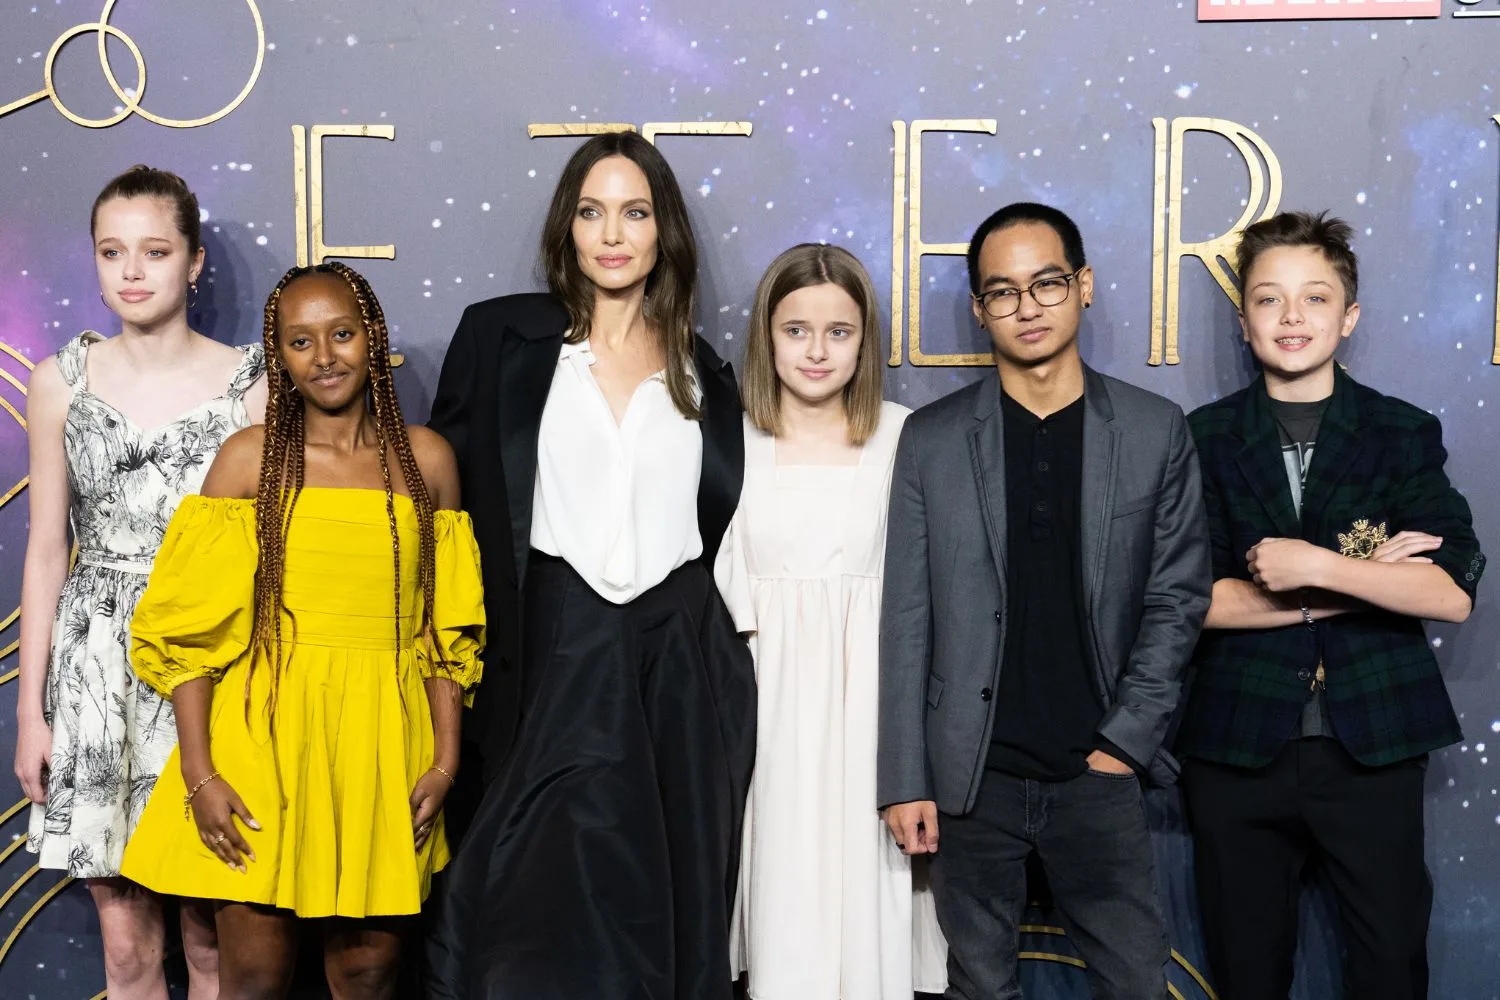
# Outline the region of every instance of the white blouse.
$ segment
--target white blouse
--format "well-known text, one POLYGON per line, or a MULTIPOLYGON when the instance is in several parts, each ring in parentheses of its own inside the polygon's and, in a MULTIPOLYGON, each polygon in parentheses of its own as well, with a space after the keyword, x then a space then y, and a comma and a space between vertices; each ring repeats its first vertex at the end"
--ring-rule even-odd
POLYGON ((703 548, 696 514, 703 445, 699 423, 685 418, 675 409, 660 371, 637 386, 619 426, 591 370, 595 357, 586 342, 563 345, 542 416, 539 438, 530 545, 567 562, 603 599, 623 605, 660 583, 675 569, 702 555, 703 548))

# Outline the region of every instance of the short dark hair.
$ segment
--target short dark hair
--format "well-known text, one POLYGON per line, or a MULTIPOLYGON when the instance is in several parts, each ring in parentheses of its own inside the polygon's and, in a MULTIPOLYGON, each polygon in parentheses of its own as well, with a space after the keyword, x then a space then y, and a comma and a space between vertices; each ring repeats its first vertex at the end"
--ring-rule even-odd
POLYGON ((584 180, 597 162, 616 155, 630 160, 644 173, 650 190, 657 227, 657 260, 647 280, 648 316, 660 339, 665 359, 664 380, 677 412, 691 419, 700 419, 700 409, 694 397, 693 375, 696 336, 693 322, 697 290, 697 247, 686 205, 674 173, 658 149, 635 131, 621 131, 595 135, 582 144, 568 160, 556 186, 543 228, 540 258, 549 291, 566 307, 571 319, 570 343, 581 342, 589 337, 596 290, 579 265, 571 228, 584 180))
POLYGON ((1251 268, 1260 256, 1274 248, 1307 246, 1317 248, 1333 267, 1343 283, 1346 308, 1358 301, 1358 260, 1351 246, 1355 230, 1347 223, 1325 211, 1315 214, 1308 212, 1284 212, 1251 225, 1242 231, 1238 245, 1236 266, 1242 285, 1247 279, 1251 268))
POLYGON ((93 237, 99 209, 106 202, 115 198, 153 197, 165 200, 173 206, 177 230, 186 238, 190 253, 196 253, 201 245, 201 221, 197 198, 180 176, 171 172, 138 164, 109 181, 94 202, 91 212, 90 230, 93 237))
POLYGON ((1081 232, 1069 216, 1060 210, 1043 204, 1027 202, 1018 202, 1003 207, 986 218, 974 232, 967 251, 967 264, 971 294, 979 294, 979 256, 984 242, 992 233, 1021 224, 1038 223, 1052 228, 1061 239, 1068 268, 1077 271, 1087 264, 1081 232))

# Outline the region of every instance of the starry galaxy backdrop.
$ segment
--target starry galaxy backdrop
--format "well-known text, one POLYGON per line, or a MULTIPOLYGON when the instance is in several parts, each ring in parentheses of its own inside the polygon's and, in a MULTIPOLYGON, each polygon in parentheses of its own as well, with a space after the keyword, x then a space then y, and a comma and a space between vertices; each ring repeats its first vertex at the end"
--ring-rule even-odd
MULTIPOLYGON (((539 285, 533 250, 553 182, 577 139, 527 137, 528 123, 750 121, 751 136, 659 138, 686 191, 702 251, 702 332, 734 360, 759 272, 781 248, 809 238, 841 243, 863 259, 885 297, 892 286, 894 120, 995 118, 996 134, 930 133, 924 141, 922 239, 961 242, 988 211, 1015 199, 1051 201, 1078 219, 1100 284, 1082 339, 1089 363, 1193 407, 1241 386, 1251 374, 1227 299, 1197 261, 1183 265, 1180 365, 1150 367, 1154 118, 1221 117, 1255 130, 1280 158, 1284 208, 1335 209, 1361 233, 1363 321, 1341 357, 1355 376, 1443 416, 1452 477, 1469 498, 1485 548, 1500 556, 1499 368, 1492 366, 1500 179, 1499 18, 1451 18, 1452 11, 1500 10, 1500 2, 1446 3, 1442 19, 1198 24, 1192 0, 684 0, 670 2, 418 0, 117 0, 108 20, 137 44, 150 71, 143 107, 158 116, 192 120, 229 104, 248 79, 257 57, 253 7, 265 20, 264 70, 241 106, 205 128, 168 128, 134 115, 107 129, 80 128, 46 99, 0 114, 0 341, 36 362, 83 328, 116 329, 96 293, 87 210, 105 180, 137 161, 179 171, 201 197, 211 276, 194 315, 202 330, 228 343, 258 340, 263 296, 295 256, 293 125, 394 125, 395 140, 335 138, 325 144, 327 242, 397 245, 395 261, 350 261, 373 280, 406 361, 397 381, 409 419, 425 418, 443 351, 465 303, 539 285)), ((1430 629, 1468 739, 1432 757, 1428 780, 1428 845, 1437 898, 1431 935, 1433 997, 1456 1000, 1500 997, 1500 797, 1489 755, 1500 750, 1500 609, 1489 580, 1467 625, 1430 629)), ((71 886, 37 909, 55 874, 28 875, 32 856, 13 849, 0 856, 0 997, 91 998, 104 987, 96 921, 83 887, 71 886)), ((100 19, 102 0, 7 0, 0 15, 0 108, 41 89, 53 42, 71 26, 100 19)), ((1189 875, 1189 846, 1174 793, 1151 798, 1163 895, 1180 959, 1171 979, 1183 998, 1206 998, 1189 875)), ((1204 240, 1232 226, 1249 191, 1245 166, 1225 139, 1194 132, 1185 146, 1183 237, 1204 240)), ((920 311, 925 353, 983 351, 987 344, 969 319, 960 260, 935 255, 924 259, 920 311)), ((63 46, 52 69, 56 97, 78 117, 109 118, 120 106, 100 71, 94 32, 63 46)), ((1339 996, 1328 908, 1315 888, 1307 898, 1298 1000, 1339 996)), ((981 369, 903 366, 889 370, 888 396, 915 407, 980 376, 981 369)), ((0 616, 18 604, 26 520, 25 492, 0 510, 0 616)), ((1081 972, 1042 957, 1025 965, 1030 997, 1086 997, 1081 972)), ((0 415, 0 490, 25 476, 25 439, 17 420, 0 415)), ((0 757, 11 760, 16 685, 0 685, 0 757)), ((130 51, 115 37, 107 45, 121 86, 136 86, 130 51)), ((1058 935, 1029 934, 1027 951, 1071 955, 1058 935)), ((0 824, 0 853, 23 837, 24 810, 0 824)), ((0 354, 0 376, 25 384, 25 364, 0 354)), ((21 796, 5 769, 0 814, 21 796)), ((0 383, 0 396, 24 416, 24 395, 0 383)))

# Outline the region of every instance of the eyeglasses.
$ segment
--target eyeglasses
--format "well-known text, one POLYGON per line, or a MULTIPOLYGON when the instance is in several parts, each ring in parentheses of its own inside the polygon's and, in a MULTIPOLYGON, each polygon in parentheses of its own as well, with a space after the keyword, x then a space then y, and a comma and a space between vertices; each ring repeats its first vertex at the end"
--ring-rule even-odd
POLYGON ((1029 293, 1038 306, 1049 307, 1061 304, 1068 298, 1071 284, 1079 270, 1068 274, 1044 277, 1035 281, 1024 289, 1014 288, 995 289, 975 297, 986 315, 992 319, 1003 319, 1012 316, 1019 310, 1023 294, 1029 293))

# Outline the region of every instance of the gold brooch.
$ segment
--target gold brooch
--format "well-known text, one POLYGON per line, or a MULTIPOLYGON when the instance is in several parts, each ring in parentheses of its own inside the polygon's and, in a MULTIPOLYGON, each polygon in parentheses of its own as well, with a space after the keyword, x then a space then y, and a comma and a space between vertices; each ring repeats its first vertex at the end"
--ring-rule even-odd
POLYGON ((1357 519, 1353 524, 1350 533, 1337 533, 1341 555, 1359 559, 1370 559, 1377 548, 1388 541, 1387 524, 1383 521, 1377 526, 1372 527, 1368 519, 1357 519))

